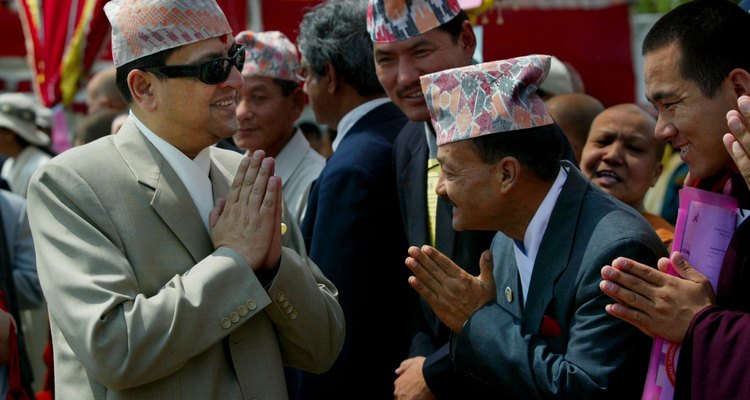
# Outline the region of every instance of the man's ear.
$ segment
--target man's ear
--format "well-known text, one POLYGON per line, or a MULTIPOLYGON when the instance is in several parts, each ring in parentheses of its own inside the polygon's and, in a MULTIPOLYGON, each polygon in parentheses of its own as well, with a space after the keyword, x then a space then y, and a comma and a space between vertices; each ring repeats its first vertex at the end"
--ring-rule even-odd
POLYGON ((508 193, 513 188, 520 178, 521 166, 519 161, 514 157, 507 156, 501 159, 496 165, 496 177, 499 183, 499 186, 501 193, 508 193))
POLYGON ((477 44, 477 40, 473 28, 471 24, 468 20, 464 20, 462 26, 461 31, 459 35, 458 42, 459 45, 468 64, 474 55, 476 48, 477 44))
POLYGON ((338 81, 338 76, 336 71, 333 65, 330 62, 326 64, 326 74, 328 81, 326 88, 327 92, 332 95, 336 94, 341 84, 338 81))
POLYGON ((750 95, 750 72, 749 72, 742 68, 736 68, 729 72, 728 76, 733 85, 735 92, 738 97, 742 95, 750 95))
POLYGON ((138 69, 133 69, 128 75, 127 80, 130 91, 133 98, 133 102, 137 104, 141 109, 148 110, 152 110, 156 108, 157 104, 156 97, 154 94, 154 84, 157 79, 154 75, 138 69))
POLYGON ((294 115, 295 122, 300 116, 304 110, 305 102, 305 96, 302 87, 299 87, 292 92, 289 96, 290 100, 292 103, 292 111, 294 115))

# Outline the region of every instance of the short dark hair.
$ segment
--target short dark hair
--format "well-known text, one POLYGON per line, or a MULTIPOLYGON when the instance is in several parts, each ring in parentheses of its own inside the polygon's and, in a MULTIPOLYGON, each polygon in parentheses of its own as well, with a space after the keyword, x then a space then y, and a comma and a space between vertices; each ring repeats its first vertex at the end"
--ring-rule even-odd
POLYGON ((460 37, 460 35, 463 29, 463 22, 469 20, 467 13, 462 9, 456 16, 449 21, 437 27, 440 30, 449 33, 454 43, 457 43, 460 37))
MULTIPOLYGON (((163 50, 153 54, 142 57, 122 65, 116 68, 116 81, 117 87, 124 99, 129 105, 132 102, 133 98, 128 85, 127 78, 129 74, 132 70, 141 69, 148 67, 165 65, 167 59, 178 47, 163 50)), ((158 79, 168 79, 160 74, 156 74, 158 79)))
POLYGON ((726 0, 697 0, 680 5, 667 13, 656 22, 645 37, 642 48, 643 56, 673 43, 677 44, 681 50, 680 71, 684 78, 696 82, 704 96, 713 97, 724 79, 732 69, 741 68, 750 72, 750 52, 736 48, 735 41, 746 36, 750 23, 750 15, 735 4, 726 0))
POLYGON ((538 127, 481 136, 471 140, 482 162, 489 164, 493 164, 508 156, 518 159, 522 165, 530 170, 539 179, 546 182, 554 180, 558 174, 563 151, 562 131, 555 123, 538 127))
POLYGON ((355 89, 360 96, 383 95, 384 91, 376 75, 372 42, 366 28, 367 3, 361 0, 324 1, 303 16, 297 41, 299 50, 315 77, 323 76, 329 63, 334 68, 338 76, 355 89))
POLYGON ((293 93, 296 89, 300 88, 300 84, 296 82, 284 79, 273 78, 274 83, 281 88, 283 96, 287 97, 293 93))

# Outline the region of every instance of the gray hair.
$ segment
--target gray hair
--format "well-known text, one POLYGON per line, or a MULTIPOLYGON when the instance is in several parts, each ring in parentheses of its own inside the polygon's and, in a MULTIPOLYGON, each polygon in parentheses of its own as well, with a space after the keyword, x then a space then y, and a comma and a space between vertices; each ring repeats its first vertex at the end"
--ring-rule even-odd
POLYGON ((326 74, 326 64, 331 63, 337 74, 348 84, 355 88, 360 95, 367 96, 385 93, 375 73, 372 43, 366 28, 367 0, 330 0, 315 7, 303 17, 297 41, 299 50, 316 77, 326 74))

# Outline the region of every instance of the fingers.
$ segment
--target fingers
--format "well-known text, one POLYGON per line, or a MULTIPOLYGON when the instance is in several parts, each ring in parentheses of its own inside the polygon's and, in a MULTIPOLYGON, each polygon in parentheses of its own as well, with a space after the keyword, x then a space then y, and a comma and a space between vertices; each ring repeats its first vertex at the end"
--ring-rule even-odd
POLYGON ((643 310, 647 307, 653 307, 653 301, 649 298, 638 292, 633 289, 635 287, 645 291, 642 285, 640 285, 637 279, 614 268, 606 266, 602 270, 602 275, 605 279, 599 285, 601 290, 610 297, 619 303, 634 309, 643 310))
POLYGON ((615 269, 626 273, 626 275, 638 278, 628 280, 628 282, 638 282, 640 281, 660 286, 665 284, 667 280, 670 276, 649 266, 629 259, 624 257, 620 257, 614 260, 611 267, 615 269))
POLYGON ((404 263, 411 271, 415 275, 409 278, 409 282, 429 303, 435 296, 434 289, 442 285, 435 278, 433 274, 437 268, 428 257, 421 253, 420 249, 416 247, 410 247, 408 251, 409 256, 404 263))
POLYGON ((747 122, 750 121, 750 97, 744 95, 739 97, 738 102, 738 107, 740 111, 732 110, 727 113, 726 117, 728 126, 731 134, 725 134, 723 140, 726 150, 730 154, 749 187, 750 185, 750 158, 748 155, 748 149, 750 149, 750 124, 747 122))
POLYGON ((240 195, 240 202, 243 204, 248 204, 250 210, 256 210, 262 213, 265 208, 270 208, 270 211, 275 212, 276 208, 276 203, 277 192, 268 193, 268 187, 269 181, 273 175, 275 162, 274 158, 264 158, 262 161, 256 177, 254 178, 254 182, 248 184, 249 180, 247 174, 243 189, 243 193, 247 195, 247 203, 243 203, 243 194, 240 195))
POLYGON ((401 362, 400 366, 394 372, 398 375, 400 375, 408 369, 413 361, 413 360, 414 359, 410 358, 401 362))
POLYGON ((695 269, 689 263, 680 252, 675 251, 671 255, 670 260, 673 267, 680 277, 693 281, 693 282, 705 280, 707 278, 695 269))
POLYGON ((251 189, 258 171, 257 171, 265 154, 262 150, 257 150, 249 157, 245 157, 240 164, 233 180, 227 199, 228 204, 232 204, 247 198, 247 192, 251 189))
POLYGON ((430 261, 430 265, 436 267, 441 272, 452 278, 459 277, 464 271, 448 257, 433 247, 427 245, 423 245, 420 250, 430 261))
POLYGON ((649 336, 653 336, 653 333, 648 330, 645 325, 644 322, 646 315, 641 312, 624 306, 620 304, 609 304, 604 309, 611 315, 635 326, 649 336))

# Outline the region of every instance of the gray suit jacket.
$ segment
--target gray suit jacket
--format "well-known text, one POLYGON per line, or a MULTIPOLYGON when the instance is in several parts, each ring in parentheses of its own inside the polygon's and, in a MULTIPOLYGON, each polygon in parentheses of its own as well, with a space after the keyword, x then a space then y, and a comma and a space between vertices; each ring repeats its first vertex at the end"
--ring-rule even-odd
POLYGON ((570 163, 563 162, 569 174, 554 208, 534 265, 525 307, 520 296, 520 282, 511 239, 499 232, 492 244, 497 299, 480 309, 468 320, 462 332, 453 338, 452 349, 457 369, 466 372, 493 398, 530 399, 534 398, 579 399, 602 398, 639 398, 647 369, 651 339, 632 326, 606 313, 605 308, 611 301, 599 288, 601 268, 619 256, 625 256, 653 266, 666 252, 651 226, 634 210, 590 184, 570 163))
MULTIPOLYGON (((241 255, 225 246, 215 249, 186 188, 164 158, 129 121, 118 134, 66 152, 43 166, 31 182, 28 200, 30 220, 36 244, 40 280, 49 305, 54 350, 56 395, 61 399, 285 399, 284 364, 320 373, 332 366, 343 344, 344 323, 335 288, 312 263, 284 247, 280 266, 274 280, 264 288, 241 255)), ((212 147, 210 175, 215 198, 225 197, 242 155, 212 147)))

